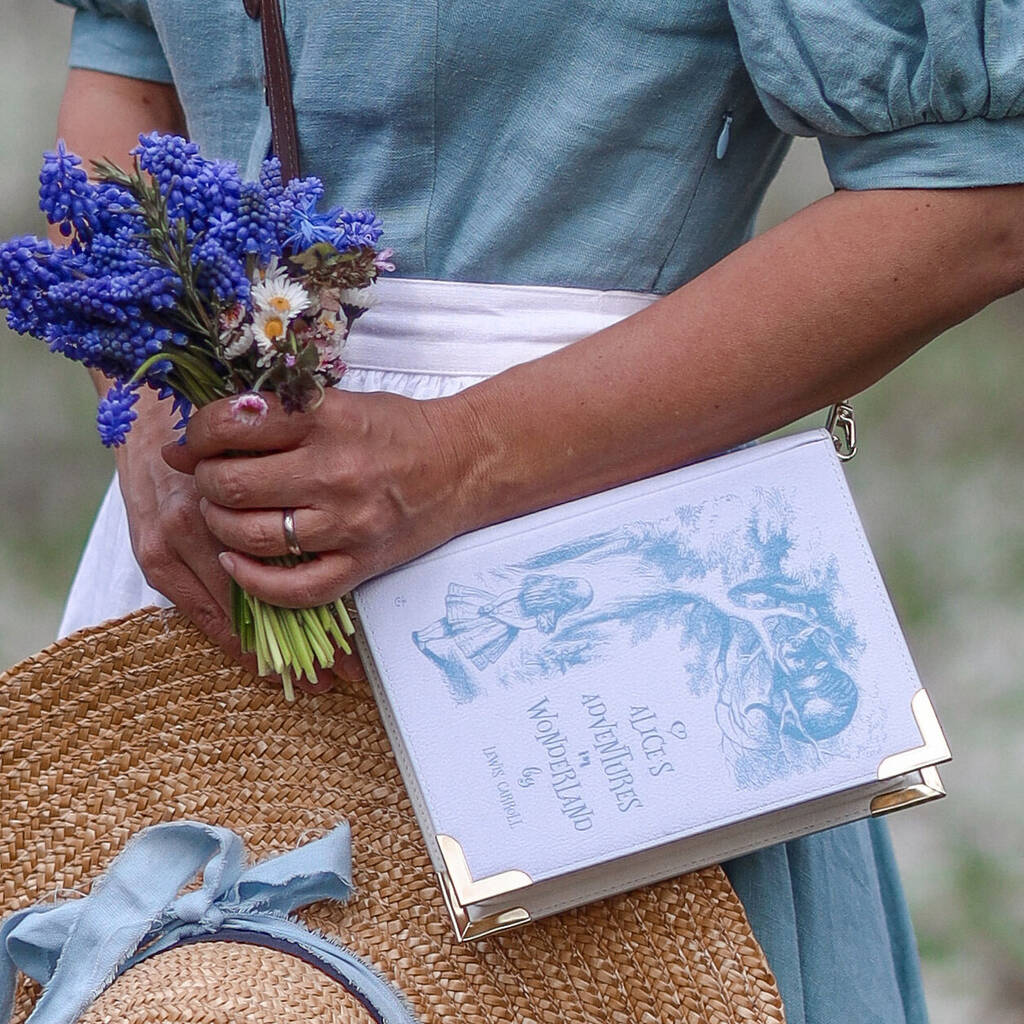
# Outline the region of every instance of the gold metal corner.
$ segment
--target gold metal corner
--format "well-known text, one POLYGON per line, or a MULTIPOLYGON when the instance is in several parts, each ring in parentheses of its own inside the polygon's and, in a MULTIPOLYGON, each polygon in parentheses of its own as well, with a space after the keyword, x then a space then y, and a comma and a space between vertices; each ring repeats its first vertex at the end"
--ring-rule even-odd
POLYGON ((533 884, 533 880, 525 871, 511 870, 476 880, 472 877, 467 860, 460 843, 452 837, 444 834, 437 834, 436 839, 445 868, 456 898, 461 905, 466 906, 504 895, 533 884))
POLYGON ((451 836, 438 833, 436 840, 445 869, 438 873, 441 889, 459 941, 478 939, 531 921, 530 913, 522 907, 510 908, 471 920, 467 907, 488 899, 503 896, 532 884, 533 880, 527 873, 517 870, 510 870, 477 880, 473 879, 461 844, 451 836))
POLYGON ((914 694, 911 704, 912 713, 923 741, 922 745, 912 749, 887 756, 879 763, 876 777, 881 781, 898 777, 951 759, 950 749, 926 690, 922 688, 914 694))
POLYGON ((454 927, 458 942, 477 940, 531 922, 531 915, 523 908, 513 908, 471 920, 465 907, 459 903, 450 879, 443 871, 438 876, 443 897, 454 927))
POLYGON ((871 815, 876 817, 900 809, 928 802, 945 796, 946 792, 937 770, 932 766, 920 769, 921 782, 893 792, 880 794, 873 798, 870 805, 871 815))

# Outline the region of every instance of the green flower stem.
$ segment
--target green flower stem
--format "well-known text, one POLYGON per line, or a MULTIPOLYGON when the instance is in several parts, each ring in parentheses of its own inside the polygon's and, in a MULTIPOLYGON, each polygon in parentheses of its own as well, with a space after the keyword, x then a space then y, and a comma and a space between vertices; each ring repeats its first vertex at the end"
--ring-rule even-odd
POLYGON ((331 606, 320 606, 316 611, 318 619, 322 627, 329 635, 336 645, 342 649, 346 654, 351 652, 346 650, 347 644, 345 640, 345 636, 340 625, 332 613, 333 609, 331 606))
POLYGON ((130 383, 137 383, 143 380, 152 367, 161 362, 170 362, 180 383, 175 389, 186 396, 197 408, 226 395, 223 380, 212 367, 199 358, 181 349, 175 349, 171 351, 162 351, 148 358, 138 369, 133 376, 130 383))
POLYGON ((231 586, 232 617, 235 629, 239 638, 240 644, 243 650, 253 650, 255 646, 256 634, 254 626, 254 619, 246 601, 243 591, 238 586, 231 586))
POLYGON ((251 648, 246 648, 243 643, 243 650, 255 653, 257 660, 257 668, 260 675, 269 675, 270 668, 268 661, 268 650, 263 619, 256 607, 251 605, 254 625, 254 642, 251 648))
POLYGON ((276 630, 271 607, 258 601, 254 606, 256 612, 262 620, 263 628, 269 654, 268 662, 271 669, 282 677, 286 700, 293 701, 295 696, 291 681, 291 666, 285 659, 278 641, 278 634, 276 630))
MULTIPOLYGON (((355 629, 347 610, 342 599, 338 598, 334 603, 334 609, 340 621, 342 628, 346 635, 354 635, 355 629)), ((349 649, 345 653, 351 653, 349 649)))
MULTIPOLYGON (((261 675, 277 674, 282 678, 285 697, 289 701, 294 699, 293 679, 303 678, 316 682, 316 665, 326 669, 333 664, 339 650, 348 655, 353 650, 347 638, 354 632, 354 626, 341 600, 313 608, 290 609, 269 605, 246 593, 233 581, 231 602, 233 626, 244 652, 256 654, 258 670, 261 675)), ((296 565, 301 559, 267 559, 285 566, 296 565)))
POLYGON ((313 651, 306 633, 300 628, 298 616, 289 613, 289 610, 269 607, 271 618, 281 635, 281 646, 289 660, 289 667, 299 669, 298 675, 305 674, 307 678, 316 678, 316 673, 313 661, 313 651))
POLYGON ((344 635, 341 630, 339 625, 331 613, 330 606, 320 606, 312 610, 316 618, 318 625, 334 644, 340 644, 344 639, 344 635))
POLYGON ((323 668, 328 668, 333 664, 334 652, 330 640, 314 610, 308 609, 298 609, 298 617, 303 631, 312 649, 318 664, 323 668))

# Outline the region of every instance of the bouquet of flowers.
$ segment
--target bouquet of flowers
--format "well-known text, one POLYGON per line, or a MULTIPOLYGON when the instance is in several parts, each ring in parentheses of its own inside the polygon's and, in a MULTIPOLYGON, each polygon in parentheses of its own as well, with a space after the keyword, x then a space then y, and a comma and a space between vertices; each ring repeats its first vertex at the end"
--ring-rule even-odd
MULTIPOLYGON (((0 244, 0 303, 13 330, 43 338, 51 349, 101 372, 114 382, 98 407, 98 430, 105 445, 121 445, 137 415, 133 407, 143 385, 172 400, 183 429, 193 408, 232 395, 237 416, 258 420, 268 408, 260 391, 274 391, 289 412, 310 409, 345 372, 341 351, 352 324, 371 305, 369 287, 389 264, 390 250, 377 251, 381 223, 371 211, 317 210, 324 186, 313 176, 283 183, 278 160, 265 160, 258 182, 243 181, 235 164, 202 158, 197 145, 178 136, 154 134, 140 137, 130 171, 106 161, 95 162, 93 181, 62 143, 43 157, 39 206, 68 242, 64 247, 28 235, 0 244)), ((233 585, 233 624, 244 651, 255 653, 261 673, 280 673, 288 699, 293 699, 292 677, 315 679, 315 666, 330 667, 339 648, 348 654, 352 626, 342 601, 312 609, 284 609, 267 605, 233 585)))

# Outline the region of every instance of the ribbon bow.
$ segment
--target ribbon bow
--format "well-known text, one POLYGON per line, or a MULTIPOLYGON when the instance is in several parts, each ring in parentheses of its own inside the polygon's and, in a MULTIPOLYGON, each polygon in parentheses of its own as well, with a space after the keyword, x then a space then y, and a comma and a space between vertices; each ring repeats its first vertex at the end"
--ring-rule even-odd
POLYGON ((85 898, 62 903, 39 905, 13 913, 0 927, 0 1024, 10 1022, 18 970, 43 984, 44 990, 26 1024, 72 1024, 117 975, 145 958, 180 943, 228 937, 284 949, 313 963, 358 996, 381 1020, 416 1024, 402 996, 361 959, 286 917, 292 911, 320 899, 346 900, 352 892, 349 826, 343 823, 319 840, 247 868, 242 840, 228 829, 187 821, 152 825, 133 838, 85 898), (201 888, 179 896, 179 892, 202 873, 201 888))

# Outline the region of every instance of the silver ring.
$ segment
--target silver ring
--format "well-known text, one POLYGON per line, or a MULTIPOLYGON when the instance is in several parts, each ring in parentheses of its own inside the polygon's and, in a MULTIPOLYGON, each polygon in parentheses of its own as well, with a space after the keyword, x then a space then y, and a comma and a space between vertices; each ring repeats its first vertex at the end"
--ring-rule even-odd
POLYGON ((300 545, 295 531, 294 510, 286 508, 283 512, 283 518, 282 522, 285 541, 289 553, 297 557, 302 556, 304 553, 300 545))

